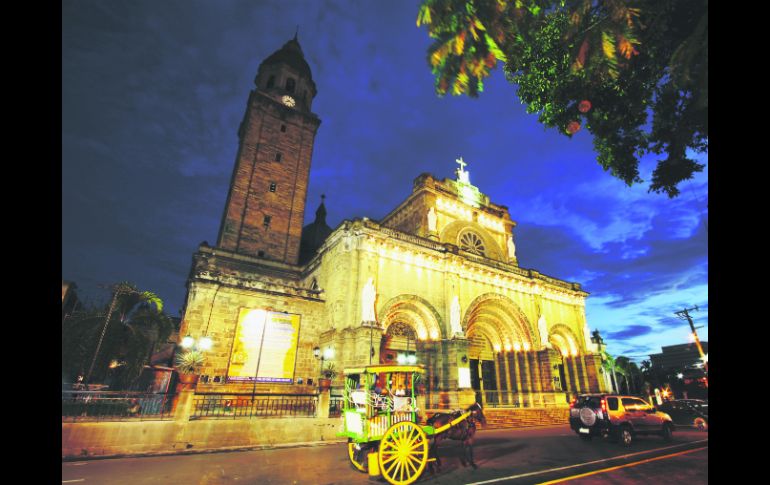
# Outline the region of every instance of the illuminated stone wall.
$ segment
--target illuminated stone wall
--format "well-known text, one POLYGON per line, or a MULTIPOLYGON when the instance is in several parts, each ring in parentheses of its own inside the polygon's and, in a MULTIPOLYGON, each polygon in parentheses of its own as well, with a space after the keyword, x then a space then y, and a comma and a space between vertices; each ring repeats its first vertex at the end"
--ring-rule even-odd
POLYGON ((233 345, 236 337, 236 326, 241 309, 262 309, 300 315, 301 319, 296 358, 294 379, 302 378, 304 385, 271 384, 259 383, 256 388, 257 392, 297 393, 314 392, 315 388, 304 384, 309 377, 316 381, 320 373, 320 362, 313 356, 312 349, 318 344, 321 334, 327 327, 324 304, 319 291, 310 289, 312 282, 303 278, 301 273, 291 266, 256 260, 221 249, 201 246, 194 258, 185 311, 180 332, 181 336, 190 335, 197 339, 205 334, 211 337, 214 343, 212 349, 206 352, 207 362, 200 374, 208 376, 208 382, 199 382, 198 389, 225 392, 252 392, 253 383, 225 383, 233 345))
MULTIPOLYGON (((371 277, 376 288, 375 312, 379 329, 374 330, 375 363, 379 361, 379 336, 394 322, 406 323, 414 328, 422 347, 434 343, 445 346, 435 359, 442 388, 456 386, 456 369, 461 347, 466 357, 468 343, 460 344, 463 338, 484 336, 495 352, 535 352, 543 349, 537 321, 542 312, 549 328, 557 332, 549 337, 548 345, 560 353, 584 355, 591 354, 584 343, 585 303, 586 293, 576 284, 565 282, 510 264, 474 257, 450 245, 396 231, 369 220, 344 221, 325 243, 306 278, 315 279, 322 290, 329 331, 322 340, 333 346, 341 366, 369 364, 369 327, 362 327, 362 291, 371 277), (460 304, 460 322, 463 334, 454 341, 451 325, 451 301, 456 294, 460 304)), ((538 387, 544 390, 552 390, 549 374, 548 382, 538 387)), ((549 361, 538 361, 538 368, 551 365, 549 361)), ((586 386, 581 367, 581 389, 586 386)), ((547 360, 547 353, 538 353, 542 358, 547 360)), ((528 388, 538 389, 532 382, 528 388)))
POLYGON ((415 179, 412 194, 398 207, 382 219, 382 225, 405 233, 438 240, 443 243, 458 245, 458 237, 464 229, 471 229, 484 238, 486 245, 486 257, 499 261, 508 262, 507 243, 516 224, 510 217, 506 207, 491 203, 486 195, 480 193, 476 187, 448 179, 440 181, 429 174, 422 174, 415 179), (435 212, 436 218, 435 230, 431 231, 429 227, 428 214, 432 207, 435 212), (469 191, 469 195, 464 194, 469 191))
MULTIPOLYGON (((368 220, 345 221, 327 240, 316 257, 304 268, 258 260, 219 249, 202 246, 195 256, 181 335, 210 336, 216 342, 202 375, 226 377, 240 308, 257 308, 302 315, 294 379, 319 378, 321 363, 311 355, 313 347, 333 347, 337 369, 380 362, 380 338, 389 325, 399 321, 412 327, 418 337, 418 356, 433 365, 431 377, 438 376, 438 389, 454 390, 457 386, 457 368, 469 365, 461 362, 462 356, 475 358, 480 352, 486 361, 498 354, 533 353, 543 349, 537 321, 542 312, 548 324, 548 346, 561 354, 585 356, 587 352, 582 329, 585 322, 584 300, 587 295, 577 284, 563 282, 514 265, 472 256, 451 245, 395 231, 368 220), (362 323, 362 291, 370 277, 376 289, 375 328, 362 323), (454 324, 461 329, 458 335, 452 327, 451 302, 456 295, 461 309, 454 324), (485 338, 484 350, 475 347, 485 338)), ((258 384, 258 391, 283 392, 309 392, 314 389, 306 385, 258 384)), ((211 382, 199 384, 205 390, 251 391, 252 384, 224 384, 211 382)), ((578 367, 579 389, 586 388, 585 379, 595 380, 596 372, 578 367)), ((538 389, 536 383, 521 383, 527 389, 538 389)), ((568 368, 570 382, 574 382, 575 368, 568 368)), ((538 388, 550 391, 551 382, 544 382, 538 388)), ((503 359, 523 363, 522 356, 503 359)), ((538 362, 538 368, 551 365, 549 361, 538 362)), ((500 386, 507 389, 504 374, 500 386)), ((334 385, 343 383, 341 374, 334 385)))

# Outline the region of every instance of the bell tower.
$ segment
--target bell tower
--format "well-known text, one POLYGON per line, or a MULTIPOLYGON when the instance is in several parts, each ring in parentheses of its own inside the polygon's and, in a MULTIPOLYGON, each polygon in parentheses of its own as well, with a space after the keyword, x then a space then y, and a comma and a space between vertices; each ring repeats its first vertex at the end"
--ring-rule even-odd
POLYGON ((321 121, 310 109, 317 90, 296 35, 260 64, 255 80, 256 88, 251 91, 244 116, 238 131, 239 145, 229 191, 219 232, 217 246, 241 254, 294 265, 298 264, 310 166, 315 135, 321 121))

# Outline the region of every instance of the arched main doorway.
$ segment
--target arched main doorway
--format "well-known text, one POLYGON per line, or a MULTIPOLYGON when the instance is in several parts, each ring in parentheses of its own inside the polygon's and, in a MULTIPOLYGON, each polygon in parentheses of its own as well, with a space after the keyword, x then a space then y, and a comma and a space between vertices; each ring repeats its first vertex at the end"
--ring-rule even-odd
POLYGON ((499 405, 501 401, 497 391, 501 389, 500 378, 500 372, 491 338, 477 326, 468 337, 469 341, 468 354, 471 379, 471 386, 476 394, 476 401, 485 405, 499 405))
POLYGON ((484 405, 501 406, 514 406, 531 405, 535 393, 542 393, 539 366, 534 350, 531 326, 522 311, 508 298, 502 295, 489 293, 476 298, 469 307, 463 320, 463 327, 469 340, 469 360, 472 386, 477 396, 477 400, 484 405))

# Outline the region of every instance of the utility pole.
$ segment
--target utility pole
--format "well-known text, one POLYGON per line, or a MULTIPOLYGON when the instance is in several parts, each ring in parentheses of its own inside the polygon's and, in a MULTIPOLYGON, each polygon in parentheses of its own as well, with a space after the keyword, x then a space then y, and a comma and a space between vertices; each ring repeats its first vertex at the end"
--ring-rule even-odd
POLYGON ((123 285, 115 285, 110 288, 113 290, 113 296, 97 346, 87 375, 84 383, 86 391, 90 383, 90 379, 95 365, 100 348, 108 326, 118 298, 120 294, 136 294, 142 292, 127 287, 123 285))
POLYGON ((104 337, 112 314, 120 291, 116 288, 113 294, 113 297, 105 321, 93 358, 88 372, 84 384, 87 391, 89 386, 90 382, 91 375, 104 337))
MULTIPOLYGON (((708 363, 707 361, 699 339, 697 334, 696 327, 694 325, 691 316, 689 315, 689 311, 694 310, 698 310, 697 305, 692 308, 686 308, 683 310, 674 313, 681 319, 686 319, 688 322, 691 329, 692 335, 696 344, 700 356, 704 364, 704 368, 706 372, 706 380, 705 383, 708 388, 708 363)), ((697 328, 702 328, 702 326, 698 326, 697 328)))

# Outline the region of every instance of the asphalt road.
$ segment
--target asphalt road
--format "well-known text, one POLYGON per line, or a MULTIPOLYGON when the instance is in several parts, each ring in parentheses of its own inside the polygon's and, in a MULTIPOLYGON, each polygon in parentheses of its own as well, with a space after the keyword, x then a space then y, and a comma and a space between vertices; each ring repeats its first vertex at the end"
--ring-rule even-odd
MULTIPOLYGON (((687 429, 676 430, 672 441, 667 443, 657 436, 638 437, 629 449, 599 438, 584 443, 566 426, 505 430, 481 430, 477 433, 474 454, 478 469, 462 466, 459 459, 461 448, 458 442, 444 441, 439 448, 443 466, 440 472, 433 475, 426 472, 416 484, 479 484, 504 483, 517 485, 567 482, 576 485, 632 483, 685 483, 695 485, 708 483, 708 433, 687 429)), ((316 446, 253 451, 242 451, 166 456, 93 460, 62 463, 62 483, 90 485, 197 484, 201 485, 250 484, 287 484, 352 485, 368 483, 368 476, 353 470, 348 461, 345 444, 336 443, 316 446)))

